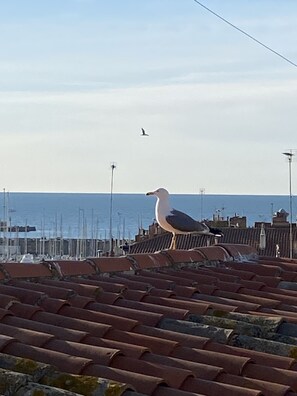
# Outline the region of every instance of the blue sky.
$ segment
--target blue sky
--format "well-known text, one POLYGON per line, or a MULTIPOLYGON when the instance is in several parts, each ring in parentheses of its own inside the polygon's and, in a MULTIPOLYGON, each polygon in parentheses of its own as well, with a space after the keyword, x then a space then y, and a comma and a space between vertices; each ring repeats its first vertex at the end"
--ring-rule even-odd
MULTIPOLYGON (((250 40, 209 13, 192 0, 42 0, 11 0, 0 4, 0 119, 2 187, 10 191, 108 192, 110 188, 111 163, 116 162, 114 186, 116 192, 144 192, 162 186, 175 193, 196 193, 203 187, 208 194, 288 194, 288 166, 282 152, 296 147, 297 69, 250 40), (145 138, 140 136, 141 126, 151 135, 145 138)), ((293 0, 276 1, 206 0, 202 3, 297 64, 297 3, 293 0)), ((294 177, 297 173, 296 160, 292 165, 294 194, 294 177)))

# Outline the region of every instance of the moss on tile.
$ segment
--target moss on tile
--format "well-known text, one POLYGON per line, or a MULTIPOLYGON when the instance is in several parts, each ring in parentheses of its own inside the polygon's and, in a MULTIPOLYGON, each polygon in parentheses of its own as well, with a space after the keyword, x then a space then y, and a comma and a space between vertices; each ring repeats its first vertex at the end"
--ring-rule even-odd
POLYGON ((40 368, 40 365, 36 362, 30 359, 22 358, 17 358, 16 362, 15 363, 14 369, 19 372, 32 375, 40 368))
POLYGON ((290 351, 289 357, 296 359, 297 359, 297 347, 292 347, 290 351))
POLYGON ((77 375, 73 375, 65 373, 60 373, 56 372, 53 376, 48 376, 42 379, 43 384, 67 390, 73 392, 81 394, 87 396, 99 395, 106 396, 119 396, 123 393, 126 388, 126 384, 124 384, 95 377, 89 376, 77 375))

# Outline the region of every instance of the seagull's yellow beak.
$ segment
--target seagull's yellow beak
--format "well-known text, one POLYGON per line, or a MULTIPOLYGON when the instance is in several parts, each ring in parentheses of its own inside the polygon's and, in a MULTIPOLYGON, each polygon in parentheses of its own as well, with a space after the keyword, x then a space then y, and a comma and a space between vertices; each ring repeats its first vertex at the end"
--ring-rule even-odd
POLYGON ((147 192, 146 195, 154 195, 154 192, 147 192))

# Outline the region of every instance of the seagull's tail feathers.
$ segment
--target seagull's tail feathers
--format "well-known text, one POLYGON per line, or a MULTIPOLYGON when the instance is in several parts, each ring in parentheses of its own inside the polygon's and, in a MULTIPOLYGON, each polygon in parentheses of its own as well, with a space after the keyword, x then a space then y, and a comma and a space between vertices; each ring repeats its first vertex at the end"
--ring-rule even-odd
POLYGON ((220 229, 216 228, 209 227, 209 233, 217 237, 221 237, 225 235, 223 233, 220 229))

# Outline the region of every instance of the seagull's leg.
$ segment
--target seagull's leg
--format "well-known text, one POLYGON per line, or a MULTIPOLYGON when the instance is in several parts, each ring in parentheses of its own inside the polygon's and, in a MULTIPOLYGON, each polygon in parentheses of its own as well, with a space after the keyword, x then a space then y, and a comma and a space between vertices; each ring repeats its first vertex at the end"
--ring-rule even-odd
POLYGON ((171 249, 175 250, 176 248, 176 235, 174 232, 172 235, 172 239, 171 244, 169 248, 170 249, 171 249))

